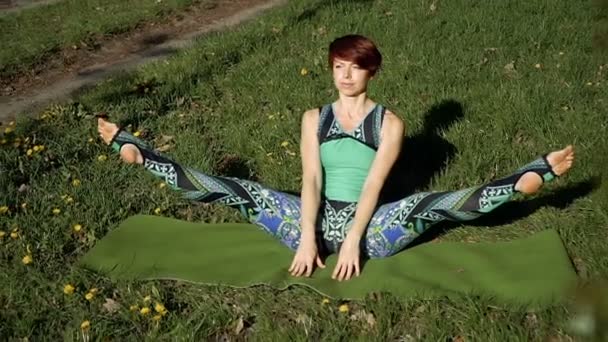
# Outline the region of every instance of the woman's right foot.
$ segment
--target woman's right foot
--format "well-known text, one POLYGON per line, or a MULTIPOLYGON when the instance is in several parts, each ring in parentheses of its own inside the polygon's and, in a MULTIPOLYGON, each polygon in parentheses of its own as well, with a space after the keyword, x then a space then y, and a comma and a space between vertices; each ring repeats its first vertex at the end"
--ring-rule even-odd
MULTIPOLYGON (((553 172, 556 176, 561 176, 567 172, 568 172, 571 167, 574 160, 574 150, 572 145, 568 145, 564 149, 551 152, 547 155, 546 159, 553 172)), ((526 172, 518 181, 515 186, 515 190, 527 194, 534 194, 543 186, 543 180, 540 175, 534 172, 526 172)))
MULTIPOLYGON (((109 146, 116 135, 118 133, 119 129, 117 125, 106 120, 102 118, 98 118, 98 132, 103 141, 109 146)), ((120 155, 122 160, 127 163, 132 163, 143 164, 143 157, 140 151, 135 145, 131 144, 123 144, 120 149, 120 155)))

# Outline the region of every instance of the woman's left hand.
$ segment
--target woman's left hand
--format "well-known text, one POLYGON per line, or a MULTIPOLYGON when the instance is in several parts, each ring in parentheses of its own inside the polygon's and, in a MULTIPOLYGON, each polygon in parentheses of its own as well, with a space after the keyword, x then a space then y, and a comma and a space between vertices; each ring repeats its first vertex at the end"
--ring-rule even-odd
POLYGON ((353 276, 359 276, 360 273, 359 262, 360 249, 359 244, 359 240, 348 236, 346 238, 343 242, 339 252, 338 261, 331 277, 339 281, 348 280, 353 276))

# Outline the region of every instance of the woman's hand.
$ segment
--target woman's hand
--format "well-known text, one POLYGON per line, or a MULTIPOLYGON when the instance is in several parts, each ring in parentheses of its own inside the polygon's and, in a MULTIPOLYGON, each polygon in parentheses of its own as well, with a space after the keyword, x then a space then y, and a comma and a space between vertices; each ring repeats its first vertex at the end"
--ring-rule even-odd
POLYGON ((291 265, 288 271, 294 276, 298 277, 303 275, 309 277, 312 273, 315 262, 318 267, 325 268, 325 266, 322 261, 318 253, 316 242, 312 239, 302 239, 302 240, 297 250, 291 265))
POLYGON ((359 276, 360 272, 359 261, 360 250, 359 243, 359 239, 347 236, 345 240, 344 240, 340 249, 338 260, 332 276, 333 279, 337 279, 338 281, 349 280, 353 276, 359 276))

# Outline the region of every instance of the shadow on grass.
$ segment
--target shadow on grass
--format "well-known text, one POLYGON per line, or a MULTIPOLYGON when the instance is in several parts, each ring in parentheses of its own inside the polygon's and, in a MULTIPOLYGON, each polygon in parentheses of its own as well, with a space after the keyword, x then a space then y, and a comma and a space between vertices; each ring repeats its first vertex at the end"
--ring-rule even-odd
POLYGON ((449 99, 432 106, 424 115, 424 123, 422 129, 414 135, 405 137, 400 154, 387 179, 381 193, 380 203, 388 203, 400 200, 417 191, 428 187, 433 177, 442 171, 457 152, 456 147, 441 136, 440 133, 464 117, 463 107, 459 102, 449 99))
MULTIPOLYGON (((570 205, 577 199, 586 196, 599 187, 601 182, 599 177, 594 177, 587 180, 560 188, 530 200, 515 201, 506 203, 488 214, 475 220, 466 222, 467 225, 481 227, 494 227, 509 224, 526 217, 532 214, 543 207, 551 207, 559 209, 564 209, 570 205)), ((445 222, 434 226, 414 240, 406 249, 412 248, 419 245, 430 241, 446 233, 451 229, 461 226, 463 223, 451 222, 445 222)))

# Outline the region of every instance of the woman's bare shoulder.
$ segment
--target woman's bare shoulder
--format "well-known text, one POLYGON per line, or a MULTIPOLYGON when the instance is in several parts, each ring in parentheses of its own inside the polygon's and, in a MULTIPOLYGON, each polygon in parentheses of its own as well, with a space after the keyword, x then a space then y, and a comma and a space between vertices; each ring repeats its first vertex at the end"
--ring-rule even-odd
POLYGON ((386 125, 383 124, 383 128, 385 127, 391 131, 398 132, 403 132, 405 128, 405 123, 403 119, 402 119, 396 114, 392 111, 388 109, 386 109, 384 114, 383 123, 384 123, 388 124, 386 125))
POLYGON ((314 108, 305 111, 302 118, 303 123, 314 125, 318 123, 320 112, 319 108, 314 108))

